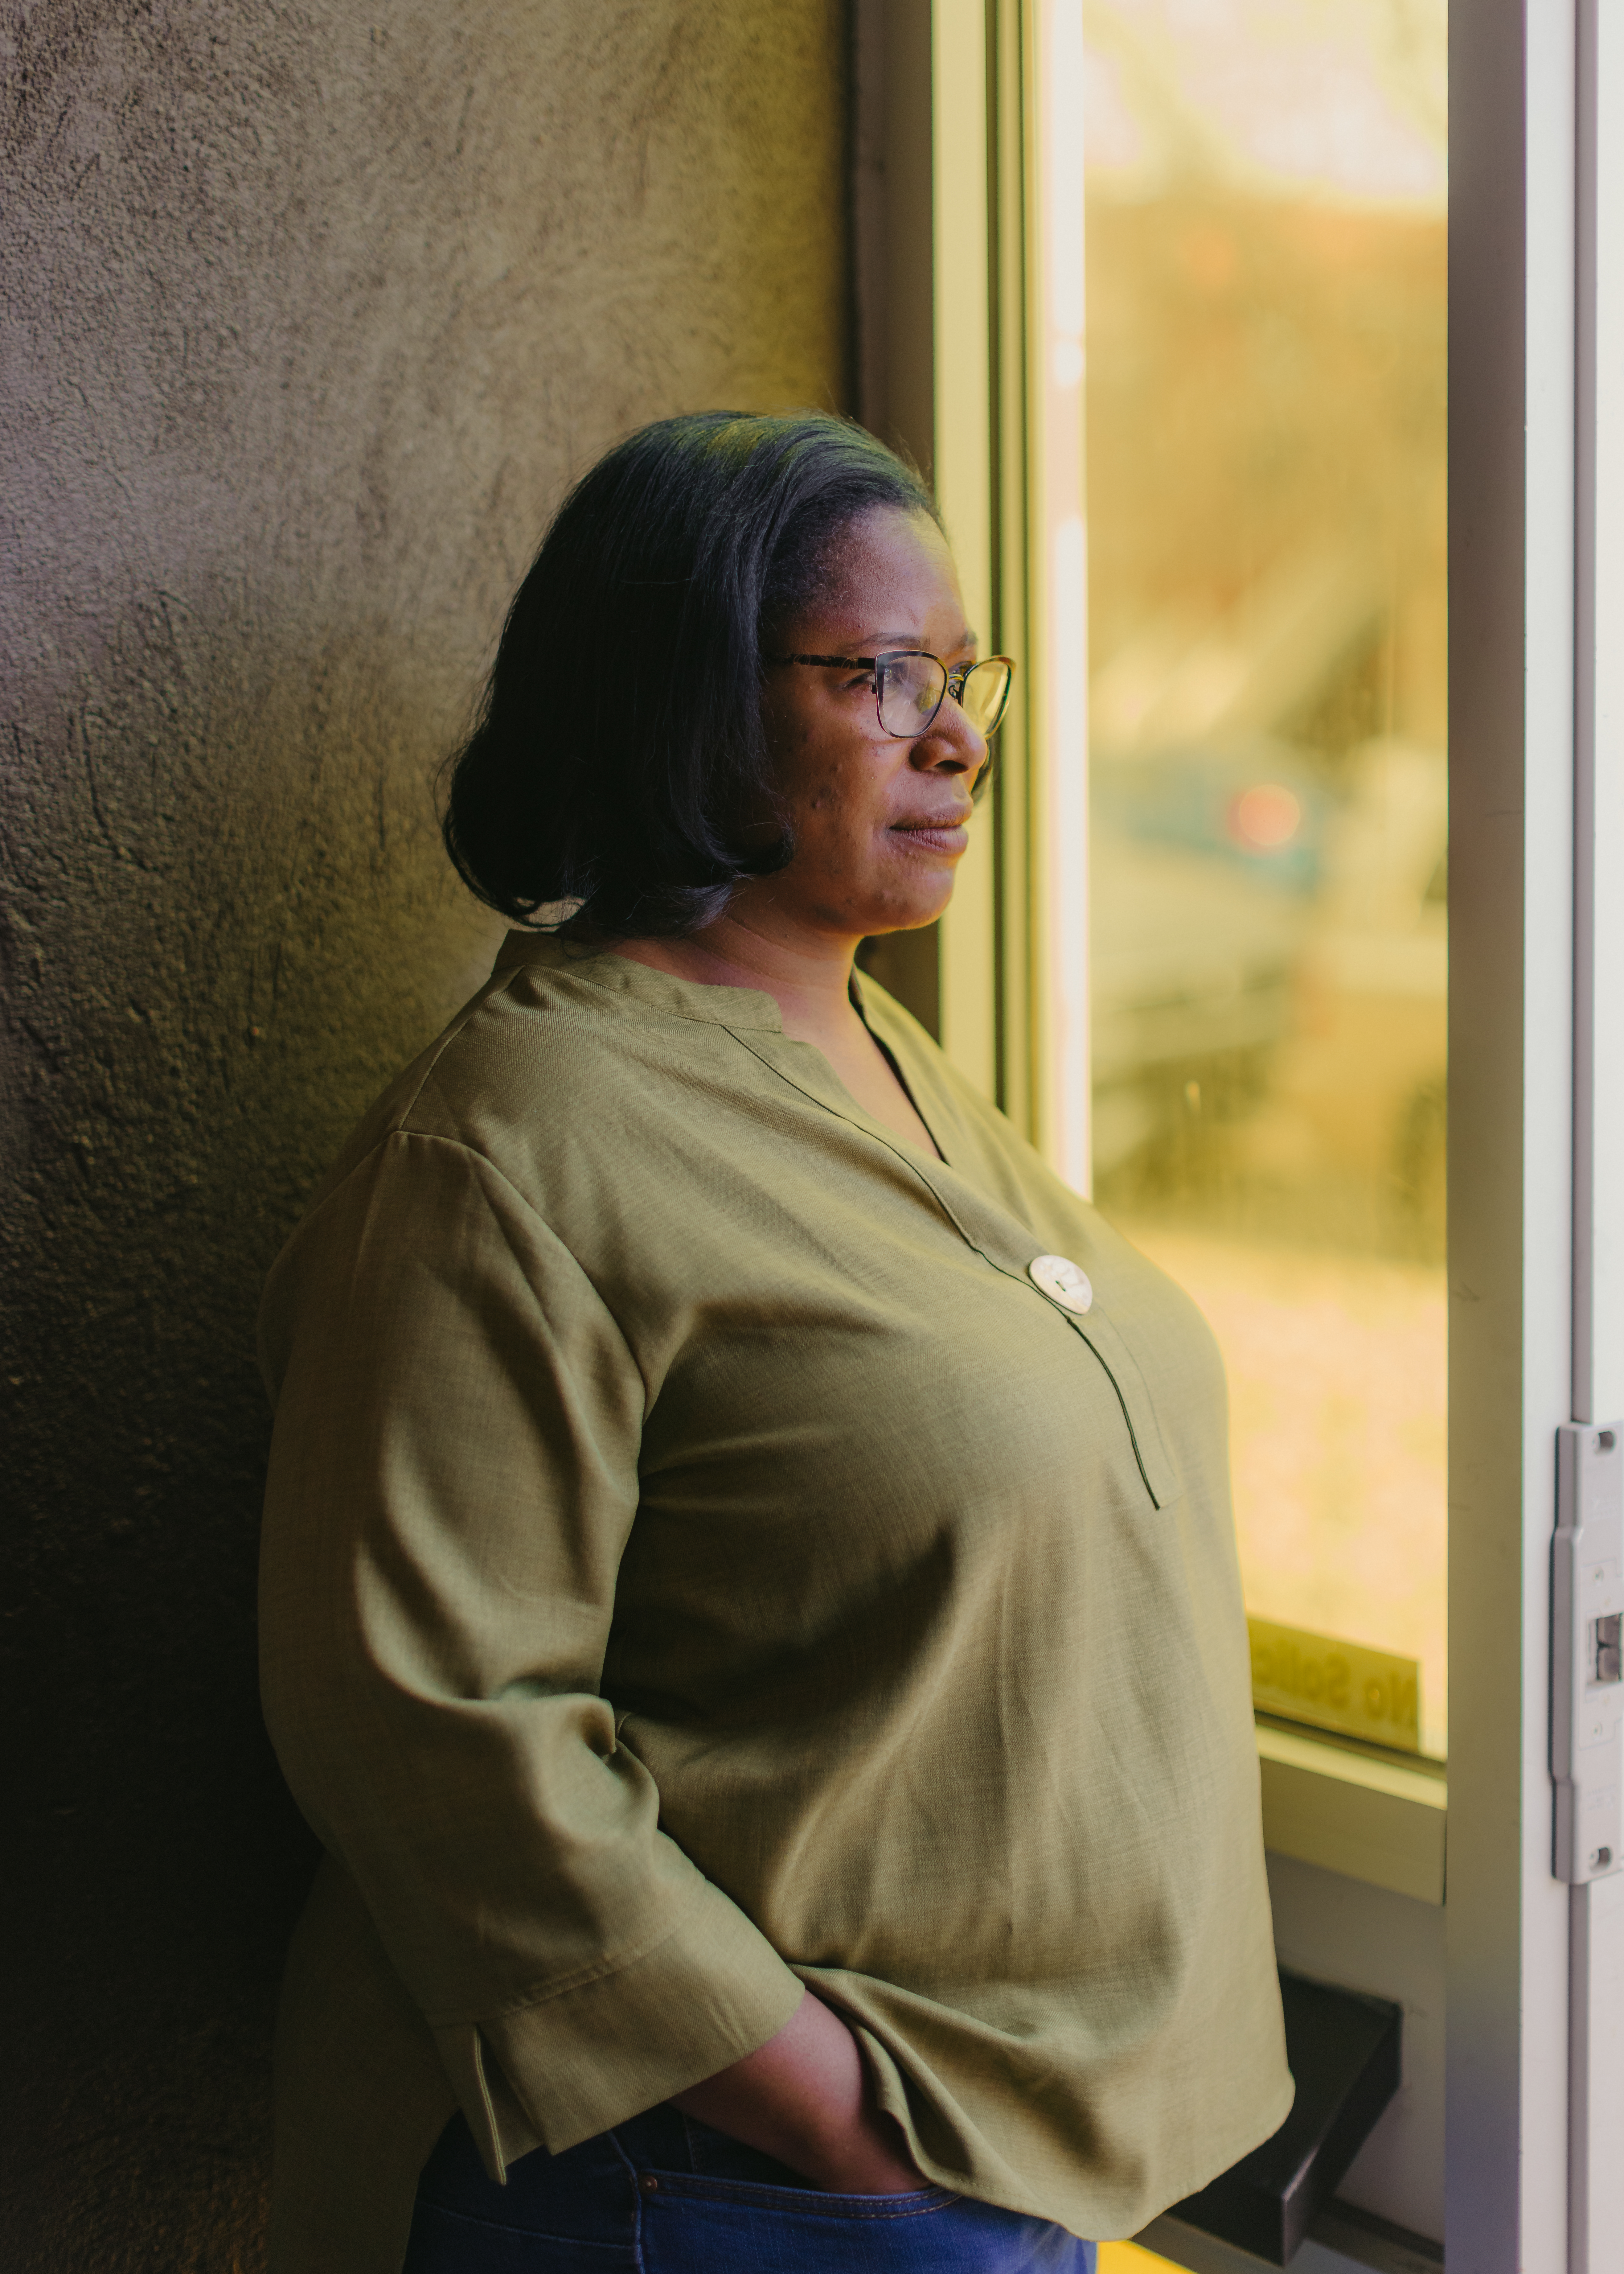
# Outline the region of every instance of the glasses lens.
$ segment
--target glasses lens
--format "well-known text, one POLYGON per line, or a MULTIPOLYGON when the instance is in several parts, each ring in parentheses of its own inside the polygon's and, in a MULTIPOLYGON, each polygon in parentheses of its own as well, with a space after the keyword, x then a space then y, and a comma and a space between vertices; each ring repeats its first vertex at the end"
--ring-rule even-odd
POLYGON ((876 680, 880 722, 886 734, 909 739, 923 733, 940 705, 947 688, 946 668, 933 656, 898 651, 881 656, 877 661, 876 680))
POLYGON ((1000 723, 1008 702, 1012 676, 1012 666, 1006 659, 991 659, 976 665, 966 679, 960 704, 972 724, 983 737, 990 736, 1000 723))

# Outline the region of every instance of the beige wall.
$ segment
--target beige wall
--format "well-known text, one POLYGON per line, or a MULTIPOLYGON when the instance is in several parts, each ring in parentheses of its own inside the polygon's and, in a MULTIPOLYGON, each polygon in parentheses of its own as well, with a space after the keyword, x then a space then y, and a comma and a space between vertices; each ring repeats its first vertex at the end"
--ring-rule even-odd
POLYGON ((257 1283, 314 1176, 363 1103, 480 975, 496 929, 455 889, 434 835, 428 778, 468 706, 504 603, 565 483, 613 436, 651 416, 704 405, 843 404, 846 391, 845 0, 398 0, 387 10, 51 0, 12 11, 0 493, 19 518, 3 574, 4 1066, 0 1071, 6 1351, 6 1800, 4 2258, 8 2273, 249 2269, 259 2263, 267 2022, 282 1939, 309 1861, 257 1731, 251 1591, 265 1418, 251 1349, 257 1283))

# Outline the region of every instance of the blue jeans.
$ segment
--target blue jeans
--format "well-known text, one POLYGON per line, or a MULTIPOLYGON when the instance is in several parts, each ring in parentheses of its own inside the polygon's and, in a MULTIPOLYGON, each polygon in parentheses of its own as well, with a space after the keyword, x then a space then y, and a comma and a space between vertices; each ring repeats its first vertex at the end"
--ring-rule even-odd
POLYGON ((461 2115, 447 2127, 422 2174, 403 2274, 1095 2274, 1095 2248, 1054 2225, 929 2187, 898 2195, 837 2195, 811 2188, 791 2168, 664 2105, 555 2157, 539 2150, 510 2166, 505 2188, 488 2180, 461 2115))

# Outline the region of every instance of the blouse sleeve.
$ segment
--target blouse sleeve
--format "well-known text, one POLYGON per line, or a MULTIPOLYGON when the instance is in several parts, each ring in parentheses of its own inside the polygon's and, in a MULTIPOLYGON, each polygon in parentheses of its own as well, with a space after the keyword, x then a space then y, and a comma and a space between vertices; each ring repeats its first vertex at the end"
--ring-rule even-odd
POLYGON ((476 2135, 505 2146, 482 2064, 491 2055, 538 2138, 556 2153, 707 2077, 769 2039, 795 2010, 802 1986, 745 1914, 658 1829, 659 1798, 647 1770, 616 1742, 616 1713, 598 1690, 620 1557, 636 1509, 645 1386, 620 1331, 569 1253, 484 1156, 446 1138, 396 1133, 370 1152, 308 1219, 273 1274, 261 1318, 262 1359, 276 1408, 261 1555, 261 1663, 267 1722, 290 1787, 318 1835, 356 1881, 393 1965, 432 2028, 476 2135))

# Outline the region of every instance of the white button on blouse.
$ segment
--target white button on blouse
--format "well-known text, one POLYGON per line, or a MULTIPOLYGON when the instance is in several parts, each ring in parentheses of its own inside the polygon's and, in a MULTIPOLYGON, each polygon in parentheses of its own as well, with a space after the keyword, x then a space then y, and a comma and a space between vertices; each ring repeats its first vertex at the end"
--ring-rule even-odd
POLYGON ((1028 1276, 1041 1291, 1070 1313, 1080 1315, 1090 1311, 1094 1298, 1091 1282, 1080 1267, 1065 1257, 1045 1254, 1034 1259, 1027 1266, 1028 1276))

